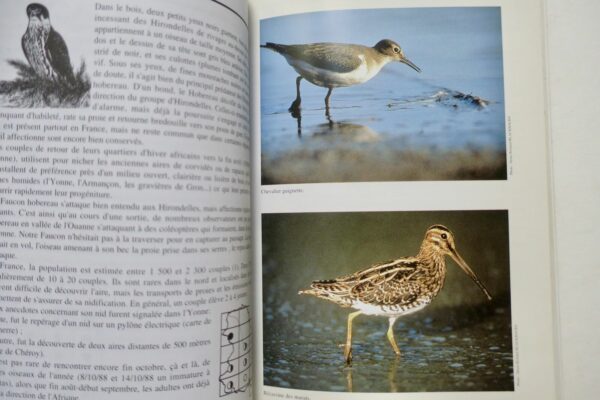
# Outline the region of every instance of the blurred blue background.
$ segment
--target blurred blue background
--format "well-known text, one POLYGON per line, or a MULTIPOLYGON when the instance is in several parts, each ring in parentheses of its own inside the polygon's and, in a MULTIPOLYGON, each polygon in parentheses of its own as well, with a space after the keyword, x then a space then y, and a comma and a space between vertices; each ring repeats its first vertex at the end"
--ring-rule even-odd
POLYGON ((291 44, 322 42, 352 43, 372 46, 384 37, 400 43, 406 56, 423 70, 420 74, 403 64, 390 63, 372 80, 357 86, 334 89, 331 100, 331 121, 326 120, 323 100, 327 90, 303 80, 301 87, 302 97, 302 119, 298 122, 286 111, 295 97, 295 79, 297 74, 281 55, 266 49, 260 52, 261 84, 262 174, 263 184, 316 182, 413 180, 506 179, 506 169, 501 15, 498 7, 455 7, 449 8, 377 9, 318 12, 272 18, 261 21, 261 44, 268 42, 291 44), (472 100, 479 98, 490 102, 484 107, 472 100))

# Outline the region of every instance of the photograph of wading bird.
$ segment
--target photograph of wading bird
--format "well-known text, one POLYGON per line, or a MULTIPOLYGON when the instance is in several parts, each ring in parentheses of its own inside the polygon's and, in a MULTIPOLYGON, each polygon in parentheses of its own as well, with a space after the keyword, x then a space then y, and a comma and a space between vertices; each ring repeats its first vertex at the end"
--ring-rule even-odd
POLYGON ((300 83, 303 78, 315 85, 328 88, 325 98, 326 113, 329 114, 330 98, 334 88, 351 86, 363 83, 376 76, 383 67, 390 62, 395 61, 406 64, 417 72, 421 72, 420 68, 406 58, 402 49, 396 42, 384 38, 372 47, 354 44, 328 43, 319 43, 287 45, 268 42, 260 47, 269 49, 281 54, 299 75, 296 79, 296 98, 289 107, 289 111, 294 115, 299 115, 301 102, 300 89, 300 83))
POLYGON ((477 284, 489 301, 493 298, 473 271, 462 258, 456 249, 454 236, 449 229, 441 225, 433 225, 427 229, 418 254, 413 257, 403 257, 387 262, 376 264, 368 268, 349 275, 329 280, 313 281, 309 289, 299 291, 299 294, 312 295, 332 302, 338 305, 356 310, 348 315, 347 324, 347 335, 344 347, 344 360, 349 365, 352 360, 352 320, 361 314, 387 317, 389 322, 387 337, 396 355, 400 357, 400 351, 394 338, 393 325, 398 318, 418 311, 429 305, 443 287, 446 274, 445 256, 450 256, 463 271, 477 284))
POLYGON ((45 79, 70 86, 75 85, 75 78, 66 43, 60 34, 51 25, 48 9, 44 5, 36 3, 32 3, 27 6, 26 11, 28 19, 28 25, 21 42, 23 51, 28 62, 39 78, 45 79))

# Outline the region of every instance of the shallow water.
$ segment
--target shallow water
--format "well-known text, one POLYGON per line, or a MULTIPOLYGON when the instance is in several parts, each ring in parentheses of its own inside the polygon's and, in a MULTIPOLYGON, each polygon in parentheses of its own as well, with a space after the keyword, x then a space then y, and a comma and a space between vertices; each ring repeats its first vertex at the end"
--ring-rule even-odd
POLYGON ((508 214, 504 211, 438 211, 432 212, 310 213, 304 214, 266 214, 262 216, 263 277, 263 335, 264 381, 266 385, 311 390, 373 392, 469 391, 508 391, 514 389, 511 326, 509 256, 508 245, 508 214), (313 280, 328 279, 352 273, 375 263, 417 253, 425 228, 434 223, 444 224, 454 232, 458 251, 490 291, 494 300, 488 301, 478 288, 451 260, 447 259, 447 277, 442 291, 425 309, 399 319, 395 325, 395 338, 403 354, 398 360, 385 336, 388 326, 387 318, 361 315, 353 321, 353 362, 351 368, 345 366, 341 344, 345 341, 347 316, 351 310, 315 297, 298 295, 298 290, 307 288, 313 280))
POLYGON ((280 55, 265 49, 261 49, 261 139, 263 184, 284 183, 399 180, 506 179, 506 166, 502 54, 499 10, 495 8, 427 9, 349 11, 305 14, 297 16, 268 19, 261 22, 261 44, 270 41, 287 44, 325 41, 371 45, 384 37, 398 40, 409 58, 423 70, 421 74, 400 63, 388 64, 375 78, 361 85, 333 90, 329 119, 325 114, 324 99, 327 90, 302 81, 302 110, 300 119, 294 118, 287 110, 295 96, 295 79, 297 74, 280 55), (486 106, 453 96, 458 93, 479 97, 489 102, 486 106), (326 26, 336 26, 335 30, 319 29, 326 26), (376 21, 376 30, 369 24, 369 20, 376 21))
POLYGON ((265 309, 266 321, 271 327, 278 325, 281 319, 294 319, 282 329, 275 329, 264 342, 265 354, 264 385, 310 390, 370 392, 471 391, 500 391, 513 390, 513 363, 510 334, 510 314, 506 308, 467 311, 468 317, 456 315, 466 311, 458 309, 417 316, 407 317, 396 323, 395 336, 402 353, 400 359, 395 356, 386 338, 387 322, 385 318, 359 316, 353 322, 353 361, 350 367, 345 366, 343 359, 343 350, 339 345, 345 341, 346 312, 338 310, 331 313, 331 318, 326 321, 310 318, 312 300, 307 300, 307 307, 291 308, 287 311, 265 309))

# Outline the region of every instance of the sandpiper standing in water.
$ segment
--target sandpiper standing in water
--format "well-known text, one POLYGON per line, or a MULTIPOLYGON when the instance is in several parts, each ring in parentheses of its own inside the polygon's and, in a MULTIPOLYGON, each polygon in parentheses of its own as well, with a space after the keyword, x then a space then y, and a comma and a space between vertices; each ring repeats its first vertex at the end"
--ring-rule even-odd
POLYGON ((330 301, 343 307, 347 307, 358 310, 349 314, 347 324, 347 336, 344 348, 344 357, 347 364, 351 364, 352 356, 351 342, 352 338, 352 322, 355 317, 361 314, 383 316, 388 318, 389 322, 387 337, 396 355, 401 356, 394 337, 393 326, 397 318, 420 310, 427 306, 440 291, 444 283, 446 272, 445 256, 450 256, 465 273, 474 281, 489 300, 493 299, 487 289, 459 254, 456 249, 453 234, 449 229, 441 225, 433 225, 427 230, 418 254, 413 257, 405 257, 390 261, 376 264, 368 268, 349 275, 329 280, 313 281, 309 289, 301 290, 298 294, 308 294, 330 301))
POLYGON ((375 46, 371 47, 353 44, 327 43, 321 43, 286 45, 268 42, 261 47, 270 49, 284 56, 286 60, 299 74, 296 80, 296 98, 288 110, 294 114, 299 114, 301 101, 300 92, 300 83, 303 78, 316 85, 329 88, 325 99, 326 112, 329 116, 329 101, 333 88, 351 86, 365 82, 372 78, 389 62, 396 61, 406 64, 418 72, 422 71, 405 56, 400 46, 392 40, 385 39, 378 42, 375 46))

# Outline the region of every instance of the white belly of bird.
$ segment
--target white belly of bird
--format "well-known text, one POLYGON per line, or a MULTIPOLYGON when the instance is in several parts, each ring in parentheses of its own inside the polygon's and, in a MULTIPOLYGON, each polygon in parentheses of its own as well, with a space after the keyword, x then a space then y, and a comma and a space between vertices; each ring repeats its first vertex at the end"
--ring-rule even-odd
POLYGON ((359 84, 367 81, 375 76, 381 68, 381 66, 374 66, 369 68, 364 55, 359 55, 361 62, 358 68, 354 69, 353 71, 341 73, 320 68, 314 66, 301 60, 286 58, 288 62, 303 78, 316 85, 324 87, 344 87, 359 84))
POLYGON ((429 305, 429 302, 424 302, 418 305, 405 307, 401 306, 377 306, 365 303, 359 301, 355 301, 351 307, 367 315, 383 316, 388 317, 398 317, 410 314, 419 311, 428 305, 429 305))

